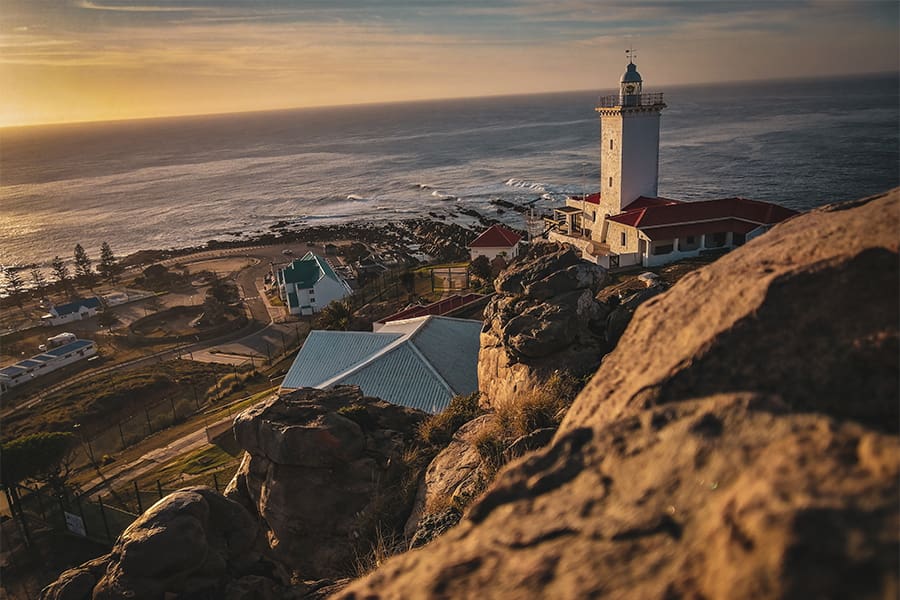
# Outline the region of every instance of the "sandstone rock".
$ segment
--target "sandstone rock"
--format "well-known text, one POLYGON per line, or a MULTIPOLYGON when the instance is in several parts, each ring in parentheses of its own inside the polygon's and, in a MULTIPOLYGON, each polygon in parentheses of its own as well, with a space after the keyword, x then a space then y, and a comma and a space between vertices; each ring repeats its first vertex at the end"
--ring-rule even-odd
MULTIPOLYGON (((431 514, 443 512, 452 503, 454 494, 464 495, 468 488, 474 488, 481 476, 482 458, 475 445, 475 441, 483 429, 491 424, 494 415, 483 415, 468 422, 457 431, 450 442, 429 464, 418 490, 413 509, 404 529, 404 534, 407 539, 415 538, 421 522, 431 514)), ((420 541, 425 534, 419 534, 420 541)))
POLYGON ((899 588, 896 574, 900 449, 897 438, 823 416, 789 414, 778 398, 749 394, 730 394, 669 405, 618 420, 598 431, 588 427, 572 429, 551 447, 532 454, 506 471, 461 523, 427 546, 392 559, 374 573, 348 587, 338 598, 548 597, 681 598, 890 597, 899 588), (873 471, 860 458, 860 444, 866 438, 890 462, 873 471))
POLYGON ((301 578, 331 577, 349 571, 357 554, 364 553, 377 525, 388 527, 401 526, 409 514, 412 499, 404 496, 400 487, 407 473, 402 457, 425 414, 362 395, 357 386, 340 386, 332 390, 301 390, 249 409, 236 418, 234 426, 236 440, 247 452, 237 473, 225 492, 226 496, 252 509, 261 518, 274 558, 301 578))
POLYGON ((206 487, 193 487, 177 491, 165 497, 151 507, 121 534, 109 554, 62 574, 58 580, 43 590, 42 598, 60 600, 91 598, 98 600, 118 598, 157 599, 167 595, 214 594, 223 590, 232 579, 265 566, 260 562, 262 545, 258 523, 239 505, 206 487))
POLYGON ((395 558, 343 591, 339 598, 553 597, 670 598, 891 598, 900 591, 900 441, 898 435, 898 216, 900 193, 795 217, 642 304, 618 345, 574 404, 551 445, 510 464, 458 525, 431 544, 395 558))
POLYGON ((482 407, 497 408, 514 401, 517 396, 539 388, 549 375, 563 366, 577 377, 592 373, 608 348, 605 339, 605 321, 608 309, 595 300, 594 296, 604 281, 605 271, 601 268, 581 260, 577 252, 564 244, 536 244, 524 260, 514 264, 499 276, 495 283, 496 294, 485 309, 485 325, 482 331, 478 370, 482 407))
POLYGON ((104 555, 72 569, 65 571, 51 584, 41 591, 41 600, 91 600, 94 587, 106 571, 110 560, 109 555, 104 555))

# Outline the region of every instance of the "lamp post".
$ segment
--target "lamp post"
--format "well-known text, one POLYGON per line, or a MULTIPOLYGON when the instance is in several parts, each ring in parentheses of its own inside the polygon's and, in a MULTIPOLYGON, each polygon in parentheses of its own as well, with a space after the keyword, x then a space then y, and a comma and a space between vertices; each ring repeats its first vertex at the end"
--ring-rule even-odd
POLYGON ((92 464, 96 464, 92 446, 90 439, 85 438, 82 427, 80 423, 75 423, 73 427, 74 432, 78 435, 82 443, 86 447, 88 451, 88 455, 89 459, 92 464))

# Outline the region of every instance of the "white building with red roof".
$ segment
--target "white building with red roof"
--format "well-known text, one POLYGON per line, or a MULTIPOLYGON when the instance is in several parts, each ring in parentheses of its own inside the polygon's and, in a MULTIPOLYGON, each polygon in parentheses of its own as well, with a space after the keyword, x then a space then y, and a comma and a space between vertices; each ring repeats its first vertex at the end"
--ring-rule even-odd
POLYGON ((471 261, 480 256, 486 256, 490 262, 499 257, 510 260, 518 256, 520 242, 522 238, 519 234, 499 224, 494 224, 486 230, 468 245, 471 261))
POLYGON ((720 252, 740 245, 769 229, 773 225, 794 215, 795 211, 774 204, 739 198, 729 198, 692 202, 684 202, 657 196, 660 112, 666 107, 661 93, 646 94, 642 92, 642 80, 632 61, 620 81, 620 94, 601 98, 597 108, 601 121, 601 192, 593 194, 568 198, 564 207, 556 209, 553 219, 547 219, 550 240, 570 243, 581 249, 585 258, 611 269, 640 266, 651 267, 709 252, 720 252))

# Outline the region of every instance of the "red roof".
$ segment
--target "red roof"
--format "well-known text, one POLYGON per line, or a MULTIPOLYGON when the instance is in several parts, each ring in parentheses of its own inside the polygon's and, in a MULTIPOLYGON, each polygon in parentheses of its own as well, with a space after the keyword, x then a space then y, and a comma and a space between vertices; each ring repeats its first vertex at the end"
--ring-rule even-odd
MULTIPOLYGON (((680 201, 659 197, 651 197, 641 196, 625 208, 625 210, 631 210, 648 206, 653 206, 675 204, 679 203, 680 201)), ((592 204, 599 204, 602 195, 599 192, 583 196, 577 195, 568 197, 572 200, 577 201, 583 200, 592 204)))
MULTIPOLYGON (((654 204, 632 209, 611 217, 612 221, 636 227, 642 230, 649 228, 690 223, 700 221, 709 221, 725 219, 734 219, 768 225, 780 222, 798 213, 796 211, 770 203, 738 198, 726 198, 714 200, 693 202, 677 202, 669 204, 654 204)), ((642 200, 638 199, 632 206, 642 200)))
POLYGON ((440 316, 484 297, 484 295, 475 293, 472 293, 461 296, 457 294, 431 304, 423 306, 417 306, 402 310, 378 321, 384 323, 403 319, 407 319, 430 315, 436 315, 440 316))
POLYGON ((681 201, 659 197, 651 197, 641 196, 626 206, 624 210, 628 211, 653 206, 663 206, 682 203, 681 201))
POLYGON ((582 200, 589 203, 594 204, 599 204, 601 196, 599 192, 597 193, 581 196, 582 195, 571 196, 569 197, 571 200, 580 201, 582 200))
POLYGON ((521 240, 521 236, 507 228, 498 224, 494 224, 475 239, 468 247, 473 248, 479 247, 484 248, 496 248, 501 247, 506 248, 515 246, 521 240))
POLYGON ((761 226, 761 224, 733 219, 724 219, 716 221, 707 221, 689 224, 650 228, 642 231, 650 240, 667 240, 720 232, 747 233, 761 226))

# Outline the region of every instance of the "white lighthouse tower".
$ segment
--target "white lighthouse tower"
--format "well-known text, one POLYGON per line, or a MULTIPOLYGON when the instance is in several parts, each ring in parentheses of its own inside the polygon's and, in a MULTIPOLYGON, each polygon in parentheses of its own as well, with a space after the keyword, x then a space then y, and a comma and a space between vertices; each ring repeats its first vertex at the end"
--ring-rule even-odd
MULTIPOLYGON (((601 224, 605 217, 618 214, 640 196, 655 197, 658 191, 658 172, 660 113, 666 107, 662 93, 646 94, 642 91, 643 81, 633 61, 633 53, 629 52, 629 63, 621 79, 619 94, 600 98, 596 111, 600 114, 601 128, 600 174, 601 180, 597 225, 601 224)), ((599 228, 594 227, 595 236, 599 228)))

